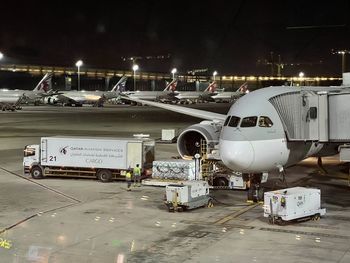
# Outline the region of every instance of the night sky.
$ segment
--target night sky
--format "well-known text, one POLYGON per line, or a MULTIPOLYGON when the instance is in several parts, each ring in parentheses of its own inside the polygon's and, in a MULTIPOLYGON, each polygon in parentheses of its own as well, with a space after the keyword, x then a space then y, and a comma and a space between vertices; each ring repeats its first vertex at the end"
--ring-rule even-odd
MULTIPOLYGON (((267 1, 143 1, 130 0, 124 1, 69 1, 7 1, 1 3, 0 28, 0 51, 6 55, 6 59, 1 63, 36 64, 58 66, 74 66, 76 59, 82 59, 87 68, 131 69, 131 61, 122 58, 138 57, 137 62, 144 71, 168 72, 173 67, 177 67, 180 72, 184 73, 192 69, 208 68, 210 73, 215 70, 222 74, 270 75, 271 71, 269 63, 278 61, 278 55, 284 65, 283 75, 294 75, 302 69, 311 76, 321 75, 336 76, 341 75, 341 56, 332 54, 332 49, 350 49, 350 6, 349 1, 307 1, 267 1)), ((276 76, 276 66, 273 72, 276 76)))

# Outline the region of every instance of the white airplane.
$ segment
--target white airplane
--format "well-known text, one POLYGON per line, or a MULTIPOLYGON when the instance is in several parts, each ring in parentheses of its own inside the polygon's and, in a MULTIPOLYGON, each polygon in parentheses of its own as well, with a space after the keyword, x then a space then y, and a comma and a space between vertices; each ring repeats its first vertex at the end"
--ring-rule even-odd
POLYGON ((213 96, 217 94, 216 89, 216 82, 214 81, 210 83, 209 83, 208 87, 203 91, 178 91, 178 94, 174 97, 179 100, 177 101, 180 103, 187 102, 204 101, 214 101, 212 98, 213 96))
POLYGON ((172 101, 176 100, 175 96, 177 93, 175 91, 177 84, 178 80, 174 79, 167 85, 163 91, 126 91, 121 93, 122 96, 127 98, 136 99, 146 100, 157 101, 172 101))
POLYGON ((51 82, 52 74, 47 72, 33 90, 12 90, 4 89, 0 90, 0 104, 2 111, 9 110, 13 111, 20 108, 20 104, 24 102, 34 102, 34 103, 48 94, 51 82))
POLYGON ((105 101, 113 98, 117 98, 121 92, 121 90, 124 90, 127 79, 126 75, 121 77, 121 78, 112 89, 111 91, 60 91, 56 94, 44 98, 44 103, 54 105, 60 103, 65 106, 81 106, 84 104, 92 104, 95 106, 102 107, 105 101))
POLYGON ((231 107, 226 115, 190 108, 132 99, 136 102, 153 106, 200 118, 206 120, 184 129, 178 137, 177 146, 178 152, 182 157, 193 156, 198 152, 198 145, 204 140, 207 144, 209 149, 214 149, 210 153, 223 163, 226 167, 234 171, 250 174, 251 180, 260 183, 262 173, 266 173, 276 170, 282 172, 287 168, 311 156, 318 157, 335 155, 339 152, 340 146, 350 142, 350 137, 347 133, 350 129, 350 107, 348 102, 350 97, 350 88, 344 87, 292 87, 280 86, 260 89, 249 93, 237 100, 231 107))
POLYGON ((247 83, 243 83, 235 92, 229 92, 225 91, 221 92, 218 92, 212 96, 212 99, 216 102, 230 102, 235 100, 249 92, 247 83))

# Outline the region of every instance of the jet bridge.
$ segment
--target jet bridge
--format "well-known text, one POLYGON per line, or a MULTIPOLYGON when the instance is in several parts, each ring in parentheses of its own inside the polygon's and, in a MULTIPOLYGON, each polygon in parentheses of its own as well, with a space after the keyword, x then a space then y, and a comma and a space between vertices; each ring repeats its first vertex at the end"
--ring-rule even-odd
POLYGON ((300 90, 282 94, 272 97, 269 100, 277 111, 282 121, 287 136, 290 141, 309 141, 330 142, 341 143, 350 141, 350 93, 349 89, 336 89, 326 88, 323 90, 319 89, 310 89, 300 90))

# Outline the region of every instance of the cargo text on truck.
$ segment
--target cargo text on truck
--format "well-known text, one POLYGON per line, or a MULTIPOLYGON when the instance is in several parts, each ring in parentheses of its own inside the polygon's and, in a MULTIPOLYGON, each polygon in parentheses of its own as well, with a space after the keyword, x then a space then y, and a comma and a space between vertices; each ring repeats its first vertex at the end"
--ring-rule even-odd
POLYGON ((30 174, 33 178, 38 179, 47 176, 61 176, 74 177, 97 178, 105 183, 114 179, 125 179, 125 174, 129 167, 133 167, 138 163, 143 172, 141 176, 144 178, 151 175, 152 163, 154 159, 154 153, 155 141, 147 138, 100 138, 78 137, 63 137, 42 137, 40 141, 40 145, 27 145, 24 149, 24 157, 23 162, 25 175, 30 174))

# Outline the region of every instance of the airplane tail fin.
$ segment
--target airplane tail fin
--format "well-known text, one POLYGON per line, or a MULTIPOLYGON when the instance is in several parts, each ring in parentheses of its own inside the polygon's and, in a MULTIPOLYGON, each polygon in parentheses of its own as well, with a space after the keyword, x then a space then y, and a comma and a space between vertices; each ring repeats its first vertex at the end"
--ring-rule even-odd
POLYGON ((39 83, 37 85, 33 90, 33 91, 40 92, 46 92, 50 90, 51 88, 52 73, 46 73, 39 83))
POLYGON ((118 91, 122 92, 126 90, 125 89, 127 78, 126 76, 122 76, 121 78, 113 87, 111 91, 114 92, 118 91))
POLYGON ((177 79, 172 80, 169 84, 168 83, 164 90, 165 91, 174 91, 176 90, 177 82, 178 82, 177 79))
POLYGON ((216 91, 217 87, 217 85, 215 81, 212 81, 214 82, 209 83, 208 87, 204 90, 205 92, 214 93, 216 91))
POLYGON ((249 93, 248 87, 248 83, 246 82, 242 84, 237 90, 237 92, 244 93, 249 93))

